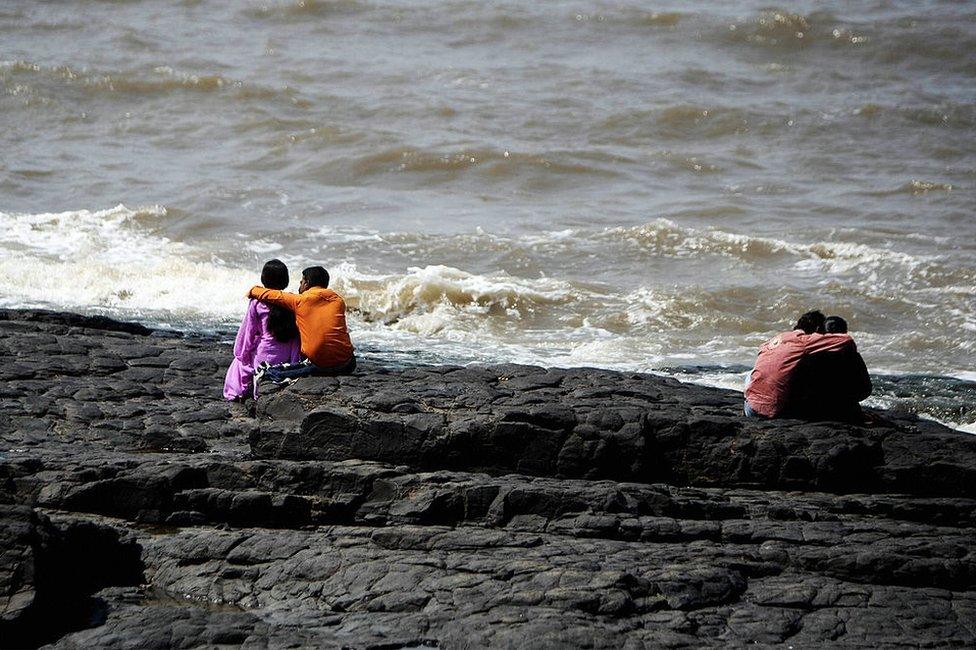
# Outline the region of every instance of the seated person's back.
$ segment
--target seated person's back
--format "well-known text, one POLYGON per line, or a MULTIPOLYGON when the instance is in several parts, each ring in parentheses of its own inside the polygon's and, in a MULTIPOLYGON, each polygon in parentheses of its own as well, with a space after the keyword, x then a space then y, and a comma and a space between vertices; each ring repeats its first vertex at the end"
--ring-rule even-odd
POLYGON ((278 305, 294 312, 300 336, 302 354, 319 369, 340 368, 354 361, 354 351, 347 329, 345 315, 345 301, 335 292, 328 288, 329 280, 328 272, 323 267, 310 267, 304 270, 298 294, 272 290, 257 286, 251 289, 249 297, 273 305, 278 305))
MULTIPOLYGON (((863 413, 858 403, 871 394, 872 386, 864 361, 852 341, 841 349, 815 352, 804 356, 798 364, 790 383, 788 406, 785 414, 789 417, 820 421, 863 422, 863 413)), ((841 317, 826 318, 826 336, 837 335, 847 335, 847 324, 841 317)))
POLYGON ((812 353, 830 350, 840 350, 854 342, 847 336, 824 336, 824 315, 817 310, 802 314, 793 330, 779 334, 762 345, 745 389, 746 414, 767 417, 788 417, 789 413, 791 390, 797 367, 802 359, 812 353))

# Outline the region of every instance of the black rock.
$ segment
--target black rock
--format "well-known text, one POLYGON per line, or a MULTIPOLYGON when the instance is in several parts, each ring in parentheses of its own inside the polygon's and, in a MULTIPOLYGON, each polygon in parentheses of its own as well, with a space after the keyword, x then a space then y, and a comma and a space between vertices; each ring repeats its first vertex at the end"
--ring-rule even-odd
POLYGON ((220 391, 230 348, 213 340, 143 332, 67 314, 6 310, 0 321, 0 646, 193 648, 200 647, 706 647, 783 644, 796 647, 973 646, 976 642, 975 437, 887 412, 883 426, 748 420, 740 416, 741 395, 653 376, 590 369, 554 370, 516 365, 395 369, 364 366, 352 377, 305 379, 286 389, 268 389, 255 410, 222 401, 220 391))
POLYGON ((607 371, 580 369, 542 371, 531 366, 496 367, 373 372, 368 368, 339 380, 311 378, 258 402, 259 427, 250 436, 252 454, 259 458, 325 460, 366 459, 424 469, 454 469, 494 473, 515 472, 542 476, 717 486, 756 486, 768 488, 976 497, 976 439, 933 422, 896 420, 874 426, 746 419, 741 414, 741 393, 687 385, 651 375, 620 374, 606 380, 607 371), (458 395, 478 395, 475 401, 457 399, 458 395), (411 409, 397 411, 395 407, 408 404, 411 409))

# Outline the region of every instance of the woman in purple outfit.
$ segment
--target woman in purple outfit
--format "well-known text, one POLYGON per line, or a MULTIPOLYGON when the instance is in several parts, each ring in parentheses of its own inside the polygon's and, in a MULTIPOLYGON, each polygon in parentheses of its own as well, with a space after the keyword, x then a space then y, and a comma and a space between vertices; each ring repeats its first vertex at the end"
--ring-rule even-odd
MULTIPOLYGON (((263 361, 271 364, 296 363, 300 361, 300 340, 294 314, 290 311, 281 307, 271 307, 252 298, 235 340, 234 358, 226 374, 223 394, 226 400, 244 399, 249 395, 257 396, 257 388, 252 386, 255 369, 263 361)), ((286 265, 279 260, 273 258, 264 265, 261 276, 261 282, 266 288, 284 290, 290 282, 286 265)))

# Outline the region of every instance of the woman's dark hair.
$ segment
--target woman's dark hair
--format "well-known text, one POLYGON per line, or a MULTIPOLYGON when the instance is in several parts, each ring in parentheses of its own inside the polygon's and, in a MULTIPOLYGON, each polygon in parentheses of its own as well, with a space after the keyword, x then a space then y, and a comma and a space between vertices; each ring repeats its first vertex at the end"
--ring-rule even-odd
MULTIPOLYGON (((285 308, 271 305, 268 320, 268 328, 274 338, 280 342, 288 342, 299 336, 294 314, 285 308)), ((278 259, 273 259, 265 263, 261 275, 261 282, 266 288, 282 290, 288 286, 289 278, 287 266, 278 259)))
POLYGON ((798 329, 802 330, 807 334, 818 333, 822 334, 825 333, 825 322, 826 318, 823 313, 817 310, 804 313, 799 319, 794 329, 798 329))

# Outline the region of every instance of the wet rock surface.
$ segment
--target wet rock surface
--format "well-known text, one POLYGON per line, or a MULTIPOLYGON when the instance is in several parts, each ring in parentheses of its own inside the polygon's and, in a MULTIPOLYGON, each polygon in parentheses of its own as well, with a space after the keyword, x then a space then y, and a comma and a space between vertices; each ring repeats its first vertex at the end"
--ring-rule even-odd
POLYGON ((252 412, 219 398, 228 345, 62 314, 0 310, 0 645, 72 647, 641 647, 765 644, 852 646, 972 646, 976 641, 976 437, 882 412, 884 425, 749 421, 739 415, 741 395, 645 375, 510 366, 392 370, 363 364, 354 377, 309 379, 267 394, 252 412))
POLYGON ((781 489, 881 492, 976 497, 976 438, 960 435, 932 422, 900 420, 889 414, 871 428, 839 423, 806 423, 742 418, 742 394, 686 384, 668 378, 591 369, 547 369, 527 366, 445 367, 402 370, 372 369, 352 377, 307 379, 290 390, 276 392, 258 404, 259 425, 250 438, 254 457, 298 459, 366 459, 427 469, 443 468, 560 477, 709 486, 753 486, 781 489))

